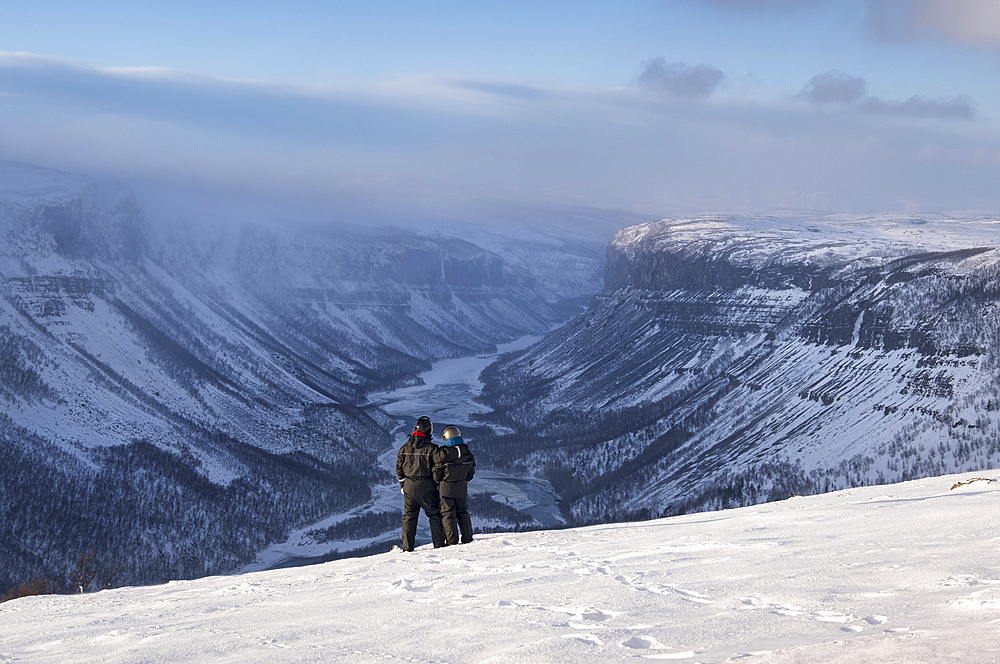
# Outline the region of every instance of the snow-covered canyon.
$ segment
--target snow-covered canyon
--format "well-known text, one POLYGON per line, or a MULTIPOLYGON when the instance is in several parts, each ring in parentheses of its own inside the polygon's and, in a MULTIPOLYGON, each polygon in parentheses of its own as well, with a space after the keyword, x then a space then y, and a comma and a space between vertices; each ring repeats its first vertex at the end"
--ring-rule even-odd
MULTIPOLYGON (((39 576, 62 582, 80 556, 95 548, 111 584, 151 582, 236 571, 293 531, 368 503, 374 488, 394 479, 378 462, 397 423, 367 399, 367 394, 411 383, 436 360, 495 352, 496 346, 528 334, 541 334, 574 311, 573 300, 597 290, 605 241, 593 237, 565 242, 552 235, 514 225, 426 229, 354 225, 314 213, 208 201, 152 203, 123 186, 23 164, 0 162, 0 455, 0 511, 0 590, 39 576), (486 249, 462 237, 472 237, 496 250, 486 249)), ((388 530, 383 516, 352 525, 356 541, 388 530)))
POLYGON ((563 499, 568 518, 580 524, 745 505, 784 497, 1000 465, 1000 387, 996 370, 1000 357, 1000 230, 993 216, 826 215, 789 212, 778 216, 711 216, 665 220, 622 229, 609 244, 605 286, 585 312, 523 354, 490 367, 484 375, 486 402, 495 409, 485 419, 513 430, 481 444, 498 450, 496 460, 516 472, 533 472, 550 479, 563 499))
POLYGON ((1000 233, 994 219, 981 216, 717 216, 667 220, 624 228, 608 243, 599 239, 614 218, 573 214, 539 227, 469 222, 431 229, 361 226, 274 210, 198 205, 185 210, 150 209, 130 190, 55 171, 6 162, 0 165, 0 466, 0 591, 42 575, 64 585, 80 557, 93 548, 102 565, 94 587, 192 578, 293 561, 386 550, 396 535, 399 497, 390 459, 401 441, 397 427, 426 412, 462 427, 474 444, 479 469, 472 513, 485 530, 594 524, 740 506, 856 486, 997 467, 1000 462, 1000 233), (538 334, 538 343, 492 362, 506 342, 538 334), (604 286, 581 315, 571 317, 590 293, 598 292, 605 248, 604 286))

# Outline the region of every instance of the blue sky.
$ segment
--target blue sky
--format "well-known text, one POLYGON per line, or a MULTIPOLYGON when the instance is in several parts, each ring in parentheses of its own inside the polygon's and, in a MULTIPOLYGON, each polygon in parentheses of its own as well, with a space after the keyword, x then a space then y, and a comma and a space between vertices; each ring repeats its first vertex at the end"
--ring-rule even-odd
POLYGON ((0 157, 98 175, 190 186, 234 196, 300 203, 336 214, 460 214, 489 205, 582 205, 626 209, 654 216, 690 212, 787 207, 853 212, 1000 209, 1000 3, 995 0, 684 0, 537 2, 176 2, 159 6, 128 2, 6 2, 0 5, 0 157))

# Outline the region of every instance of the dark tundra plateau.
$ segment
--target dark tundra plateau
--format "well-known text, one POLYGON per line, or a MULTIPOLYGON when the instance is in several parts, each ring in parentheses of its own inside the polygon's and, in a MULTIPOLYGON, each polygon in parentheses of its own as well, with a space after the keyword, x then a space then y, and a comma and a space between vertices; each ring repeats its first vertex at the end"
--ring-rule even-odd
MULTIPOLYGON (((389 435, 398 424, 366 399, 373 392, 410 383, 435 360, 485 352, 524 334, 542 334, 572 314, 571 303, 596 294, 588 309, 523 353, 503 358, 485 371, 483 398, 494 410, 473 427, 480 465, 550 480, 570 523, 636 518, 745 504, 847 486, 995 466, 998 460, 997 409, 998 233, 987 220, 886 217, 708 218, 657 222, 620 230, 604 254, 610 220, 583 219, 590 231, 442 226, 438 233, 314 223, 155 217, 130 192, 69 175, 15 164, 0 164, 0 482, 0 589, 39 576, 64 579, 80 571, 81 556, 93 549, 92 585, 152 582, 236 571, 293 531, 367 503, 374 487, 396 481, 377 464, 378 455, 400 442, 389 435)), ((337 538, 351 540, 396 531, 398 515, 379 514, 338 524, 337 538)), ((477 504, 492 517, 514 511, 481 495, 477 504)), ((512 513, 509 525, 523 528, 532 518, 512 513)))

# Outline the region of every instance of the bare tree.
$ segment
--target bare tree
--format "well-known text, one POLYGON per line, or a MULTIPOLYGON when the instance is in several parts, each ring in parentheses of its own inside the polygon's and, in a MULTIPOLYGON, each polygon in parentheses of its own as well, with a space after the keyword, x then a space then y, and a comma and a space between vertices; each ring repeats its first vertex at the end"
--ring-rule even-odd
POLYGON ((79 589, 80 594, 87 592, 97 575, 99 570, 99 564, 97 558, 95 549, 91 548, 89 552, 82 554, 78 560, 77 567, 72 576, 72 580, 79 589))

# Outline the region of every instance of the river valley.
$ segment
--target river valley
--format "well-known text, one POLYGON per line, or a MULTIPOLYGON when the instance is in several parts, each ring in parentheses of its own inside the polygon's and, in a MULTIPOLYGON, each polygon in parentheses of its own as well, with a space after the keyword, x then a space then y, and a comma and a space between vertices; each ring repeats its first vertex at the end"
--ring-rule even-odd
MULTIPOLYGON (((369 403, 378 406, 398 422, 391 446, 380 454, 378 464, 394 476, 397 450, 405 441, 410 429, 418 417, 426 414, 435 424, 434 433, 438 442, 444 427, 452 424, 464 429, 474 414, 488 412, 488 407, 476 401, 484 386, 479 380, 480 373, 501 355, 522 350, 540 340, 541 336, 529 335, 496 347, 498 352, 443 360, 434 363, 429 371, 420 374, 418 384, 369 395, 369 403)), ((326 529, 353 518, 377 514, 401 513, 403 502, 398 483, 394 482, 371 486, 372 498, 366 504, 340 514, 333 515, 293 532, 285 542, 272 545, 258 555, 257 560, 242 571, 257 571, 319 562, 334 551, 343 552, 369 548, 383 542, 388 545, 399 540, 399 526, 373 537, 317 542, 310 533, 326 529)), ((556 528, 566 523, 559 512, 558 499, 551 485, 544 479, 514 477, 478 466, 469 494, 486 494, 530 516, 544 528, 556 528)), ((418 544, 430 542, 430 536, 426 518, 422 513, 418 528, 418 544)), ((464 437, 475 455, 475 439, 469 436, 464 437)), ((473 514, 473 525, 477 528, 477 518, 473 514)))

